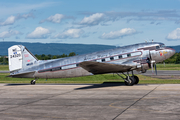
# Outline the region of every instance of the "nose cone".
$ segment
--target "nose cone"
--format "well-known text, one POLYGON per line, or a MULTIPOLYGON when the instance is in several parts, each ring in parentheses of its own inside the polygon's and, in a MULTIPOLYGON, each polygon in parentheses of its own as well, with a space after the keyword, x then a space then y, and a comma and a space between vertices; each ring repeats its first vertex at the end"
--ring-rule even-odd
POLYGON ((169 58, 174 55, 176 51, 174 49, 170 48, 169 47, 168 52, 169 53, 168 58, 169 58))

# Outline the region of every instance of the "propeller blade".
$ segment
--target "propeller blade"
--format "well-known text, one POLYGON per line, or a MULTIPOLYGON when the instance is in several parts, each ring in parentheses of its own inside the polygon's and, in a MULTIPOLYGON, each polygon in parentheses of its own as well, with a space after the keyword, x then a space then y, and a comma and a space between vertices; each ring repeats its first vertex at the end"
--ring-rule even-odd
POLYGON ((152 73, 153 74, 154 74, 153 67, 153 63, 151 63, 152 73))
POLYGON ((157 74, 156 63, 155 64, 155 70, 157 76, 157 74))

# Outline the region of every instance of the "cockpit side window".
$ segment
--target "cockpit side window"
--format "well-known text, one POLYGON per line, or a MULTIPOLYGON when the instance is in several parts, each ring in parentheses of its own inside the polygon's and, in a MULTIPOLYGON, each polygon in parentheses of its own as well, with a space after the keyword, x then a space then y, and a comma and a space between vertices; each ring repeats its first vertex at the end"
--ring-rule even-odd
POLYGON ((160 46, 156 46, 156 49, 160 49, 160 46))

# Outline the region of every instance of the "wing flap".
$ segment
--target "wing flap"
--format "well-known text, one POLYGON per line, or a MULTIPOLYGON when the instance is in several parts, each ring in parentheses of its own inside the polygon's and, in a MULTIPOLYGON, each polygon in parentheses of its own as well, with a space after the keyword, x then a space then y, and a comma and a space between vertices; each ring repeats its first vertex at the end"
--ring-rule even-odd
POLYGON ((132 68, 132 66, 118 64, 106 63, 91 61, 85 61, 79 64, 79 66, 80 66, 89 72, 94 73, 92 74, 97 74, 110 73, 121 72, 125 72, 132 68))

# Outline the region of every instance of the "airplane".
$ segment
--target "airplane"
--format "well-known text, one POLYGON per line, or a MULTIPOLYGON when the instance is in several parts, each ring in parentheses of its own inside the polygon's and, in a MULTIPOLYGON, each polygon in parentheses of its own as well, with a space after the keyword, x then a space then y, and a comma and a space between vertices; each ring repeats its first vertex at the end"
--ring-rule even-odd
POLYGON ((46 60, 38 60, 25 46, 21 45, 15 45, 8 48, 9 68, 11 74, 7 77, 22 78, 35 78, 30 82, 33 86, 38 78, 43 78, 47 79, 52 78, 60 78, 75 77, 91 75, 110 73, 115 73, 121 77, 125 81, 125 85, 130 86, 134 85, 139 83, 139 78, 132 72, 135 70, 144 73, 149 69, 155 67, 156 75, 157 75, 156 63, 161 62, 169 58, 175 54, 175 50, 171 48, 166 47, 163 43, 157 42, 145 42, 147 43, 142 43, 130 45, 102 51, 70 57, 56 59, 46 60), (131 75, 128 73, 131 72, 131 75))

